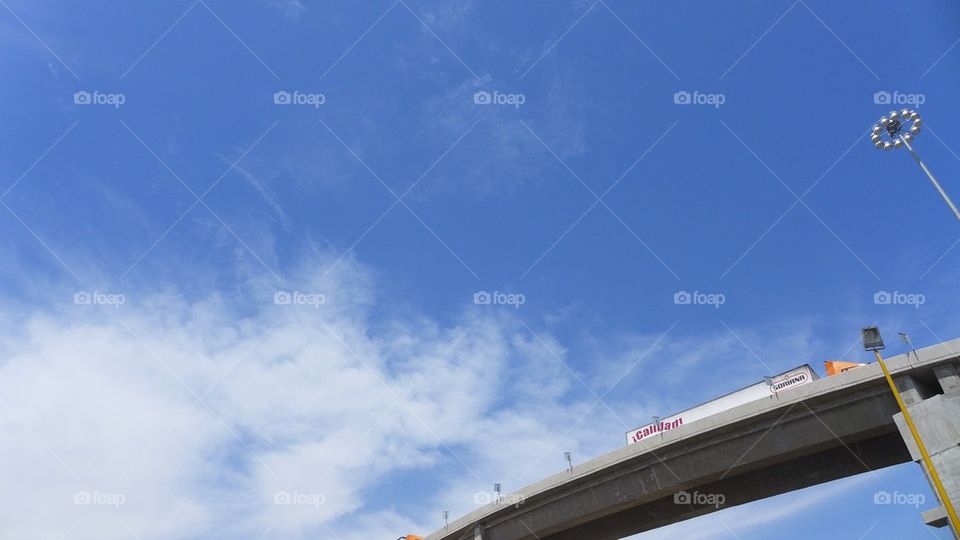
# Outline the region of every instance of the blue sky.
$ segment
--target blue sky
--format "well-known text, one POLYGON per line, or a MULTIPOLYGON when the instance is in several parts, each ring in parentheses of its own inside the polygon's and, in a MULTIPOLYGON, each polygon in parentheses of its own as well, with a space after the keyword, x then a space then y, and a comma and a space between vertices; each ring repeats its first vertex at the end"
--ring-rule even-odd
MULTIPOLYGON (((388 538, 436 529, 442 509, 461 515, 496 481, 513 490, 561 469, 563 450, 582 461, 620 446, 624 430, 795 366, 832 359, 867 360, 857 341, 860 325, 879 323, 889 340, 905 330, 919 346, 960 336, 954 303, 960 257, 958 225, 906 152, 877 152, 867 131, 891 106, 876 103, 887 95, 922 112, 927 126, 915 145, 950 192, 960 196, 960 137, 948 125, 959 116, 960 6, 945 0, 916 5, 884 0, 866 6, 820 1, 642 3, 613 0, 499 2, 391 0, 348 3, 277 0, 82 3, 4 0, 0 4, 2 77, 0 287, 4 294, 0 397, 5 477, 17 479, 0 497, 0 523, 47 538, 388 538), (76 492, 124 496, 121 506, 73 504, 76 492), (274 505, 277 492, 321 496, 323 504, 274 505), (685 291, 724 299, 722 305, 677 304, 674 296, 685 291), (522 304, 474 303, 483 290, 522 304)), ((877 490, 932 496, 917 466, 909 464, 726 511, 643 536, 762 539, 791 537, 860 538, 948 537, 925 529, 914 506, 874 506, 877 490)))

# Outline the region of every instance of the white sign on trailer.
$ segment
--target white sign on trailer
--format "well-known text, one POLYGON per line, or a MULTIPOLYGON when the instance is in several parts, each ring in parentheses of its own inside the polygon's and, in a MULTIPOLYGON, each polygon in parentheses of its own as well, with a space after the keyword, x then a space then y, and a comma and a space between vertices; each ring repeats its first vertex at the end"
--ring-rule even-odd
POLYGON ((765 381, 754 384, 716 399, 633 430, 626 433, 627 444, 634 444, 647 439, 652 435, 675 429, 740 405, 763 399, 808 383, 819 378, 815 371, 808 365, 804 365, 770 378, 769 382, 765 381))
POLYGON ((808 366, 804 366, 775 378, 771 380, 770 391, 775 393, 789 389, 801 385, 805 384, 816 378, 816 374, 808 366))

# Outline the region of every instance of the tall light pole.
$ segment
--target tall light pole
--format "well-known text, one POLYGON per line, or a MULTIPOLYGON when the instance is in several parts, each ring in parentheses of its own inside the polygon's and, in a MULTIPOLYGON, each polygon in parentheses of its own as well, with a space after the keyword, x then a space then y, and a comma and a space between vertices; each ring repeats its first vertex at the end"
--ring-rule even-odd
POLYGON ((909 150, 912 156, 958 220, 960 220, 960 211, 950 198, 929 169, 923 162, 910 143, 921 132, 922 118, 915 110, 903 109, 899 111, 893 111, 882 117, 872 130, 871 141, 877 149, 888 150, 905 147, 909 150))
POLYGON ((960 535, 960 520, 936 469, 922 440, 910 413, 898 390, 892 377, 879 351, 885 348, 878 327, 868 327, 861 330, 864 349, 873 352, 907 425, 929 475, 934 484, 937 494, 946 511, 948 520, 956 535, 960 535))

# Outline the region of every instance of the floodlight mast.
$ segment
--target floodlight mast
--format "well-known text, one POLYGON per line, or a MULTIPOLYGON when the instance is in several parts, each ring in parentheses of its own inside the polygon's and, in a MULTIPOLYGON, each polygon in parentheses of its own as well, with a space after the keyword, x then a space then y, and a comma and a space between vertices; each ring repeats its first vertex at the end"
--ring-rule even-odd
POLYGON ((950 198, 929 169, 924 163, 908 141, 903 139, 903 135, 901 133, 900 137, 903 142, 904 146, 908 149, 915 160, 931 182, 958 220, 960 220, 960 211, 950 198))
POLYGON ((958 220, 960 220, 960 211, 948 195, 930 170, 921 159, 910 143, 911 140, 919 134, 923 121, 919 114, 915 110, 903 109, 899 111, 891 111, 888 115, 881 117, 880 121, 873 126, 871 141, 876 148, 883 150, 895 149, 903 146, 907 148, 917 163, 958 220), (905 122, 911 122, 909 129, 904 132, 906 128, 905 122), (884 140, 883 133, 888 136, 889 140, 884 140))
POLYGON ((873 352, 905 421, 921 456, 927 472, 934 485, 935 490, 941 503, 944 507, 951 527, 955 535, 960 535, 960 519, 933 463, 914 422, 907 406, 904 401, 886 364, 880 353, 885 347, 879 329, 875 326, 863 328, 861 332, 863 345, 865 350, 873 352))

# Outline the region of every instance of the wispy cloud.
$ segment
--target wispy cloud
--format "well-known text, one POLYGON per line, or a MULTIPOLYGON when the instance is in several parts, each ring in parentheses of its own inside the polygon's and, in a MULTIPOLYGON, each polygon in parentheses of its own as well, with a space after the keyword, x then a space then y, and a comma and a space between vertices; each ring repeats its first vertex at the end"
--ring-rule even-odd
POLYGON ((306 12, 307 8, 301 0, 271 0, 271 6, 278 10, 284 17, 295 20, 298 19, 306 12))
POLYGON ((575 101, 559 91, 565 83, 559 78, 551 83, 543 94, 527 95, 507 81, 487 76, 479 81, 468 79, 444 94, 428 101, 422 112, 424 129, 434 135, 431 139, 444 141, 457 136, 473 122, 480 120, 454 156, 422 183, 418 194, 453 192, 479 197, 516 192, 542 181, 545 172, 556 167, 556 161, 523 125, 522 121, 534 127, 556 153, 564 159, 580 156, 587 151, 582 113, 575 101), (485 93, 493 97, 502 94, 504 100, 514 99, 518 103, 522 96, 522 104, 484 104, 485 93))
POLYGON ((239 164, 235 164, 223 156, 219 156, 222 163, 226 165, 233 165, 233 171, 237 173, 246 180, 249 185, 259 194, 270 207, 273 212, 280 221, 284 230, 290 230, 290 218, 284 210, 280 203, 279 198, 266 183, 249 171, 243 166, 239 164))

